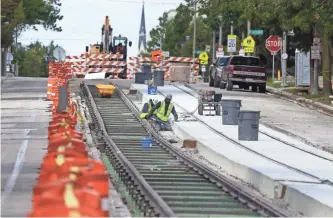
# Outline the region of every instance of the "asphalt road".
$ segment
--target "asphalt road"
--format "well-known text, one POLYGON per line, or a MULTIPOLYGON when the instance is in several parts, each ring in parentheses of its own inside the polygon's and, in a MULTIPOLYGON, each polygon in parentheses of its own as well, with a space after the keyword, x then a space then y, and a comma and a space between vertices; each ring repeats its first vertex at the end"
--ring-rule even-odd
POLYGON ((319 112, 279 98, 269 94, 253 93, 250 91, 235 89, 231 91, 222 90, 218 88, 209 87, 208 84, 202 83, 198 84, 191 84, 190 86, 196 89, 210 89, 223 94, 223 98, 238 99, 242 100, 242 109, 251 110, 261 110, 261 123, 273 126, 285 132, 286 131, 298 136, 319 147, 327 149, 333 152, 333 136, 332 132, 333 128, 333 117, 323 114, 319 112))
POLYGON ((43 78, 10 78, 2 82, 1 89, 1 183, 1 215, 4 217, 25 217, 32 207, 32 189, 36 182, 39 167, 46 150, 42 150, 47 147, 47 127, 50 117, 50 112, 45 112, 50 103, 43 100, 46 96, 47 84, 47 79, 43 78))

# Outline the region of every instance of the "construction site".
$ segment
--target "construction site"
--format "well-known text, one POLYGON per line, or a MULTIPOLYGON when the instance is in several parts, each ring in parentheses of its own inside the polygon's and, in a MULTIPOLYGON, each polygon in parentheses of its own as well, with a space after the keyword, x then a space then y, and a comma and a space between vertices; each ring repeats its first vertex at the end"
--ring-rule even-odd
MULTIPOLYGON (((260 58, 251 53, 251 34, 242 43, 243 52, 220 55, 224 46, 217 46, 216 55, 204 50, 192 57, 176 57, 159 47, 147 52, 144 8, 143 4, 139 36, 139 49, 145 49, 145 55, 129 56, 129 51, 135 46, 132 39, 113 28, 109 15, 103 16, 104 22, 101 26, 101 38, 82 48, 82 54, 68 55, 65 47, 57 46, 52 53, 54 60, 48 60, 48 77, 23 77, 7 72, 1 83, 1 211, 2 217, 324 217, 333 217, 333 109, 331 105, 311 101, 281 89, 272 87, 268 82, 268 73, 260 58)), ((275 49, 280 50, 281 42, 277 41, 275 49)), ((274 41, 280 38, 269 37, 274 41)))

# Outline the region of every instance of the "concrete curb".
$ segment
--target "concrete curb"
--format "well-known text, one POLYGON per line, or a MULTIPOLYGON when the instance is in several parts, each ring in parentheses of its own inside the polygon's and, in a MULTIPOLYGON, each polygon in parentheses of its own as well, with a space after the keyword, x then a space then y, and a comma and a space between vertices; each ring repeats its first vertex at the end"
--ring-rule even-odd
POLYGON ((279 89, 267 86, 266 88, 267 92, 287 98, 296 102, 296 103, 304 105, 312 109, 316 109, 320 110, 326 114, 332 115, 333 117, 333 107, 331 106, 329 106, 319 102, 316 102, 312 100, 301 97, 295 95, 279 89))

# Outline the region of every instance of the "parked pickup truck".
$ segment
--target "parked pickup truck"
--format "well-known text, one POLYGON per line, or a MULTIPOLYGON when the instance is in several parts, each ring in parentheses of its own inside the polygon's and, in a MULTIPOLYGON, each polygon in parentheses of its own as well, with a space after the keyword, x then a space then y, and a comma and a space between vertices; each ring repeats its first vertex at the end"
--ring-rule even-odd
POLYGON ((234 85, 238 85, 239 88, 248 90, 251 85, 252 92, 256 92, 259 88, 259 93, 265 93, 266 89, 266 84, 267 76, 266 69, 263 64, 258 57, 248 56, 224 56, 218 58, 211 66, 209 70, 209 86, 219 87, 222 89, 232 90, 234 85))

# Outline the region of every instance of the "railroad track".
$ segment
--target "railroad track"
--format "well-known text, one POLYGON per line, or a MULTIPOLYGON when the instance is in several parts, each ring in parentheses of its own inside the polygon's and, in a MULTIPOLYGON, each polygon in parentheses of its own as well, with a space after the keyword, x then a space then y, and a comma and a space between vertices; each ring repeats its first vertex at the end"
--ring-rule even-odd
MULTIPOLYGON (((249 151, 269 160, 276 163, 280 165, 288 168, 294 171, 302 174, 317 180, 321 182, 320 183, 329 185, 333 186, 333 182, 329 180, 319 178, 318 176, 312 174, 288 165, 277 160, 271 158, 259 153, 254 150, 251 149, 232 139, 226 135, 220 132, 213 128, 205 122, 201 120, 192 112, 188 111, 184 108, 179 105, 176 105, 179 107, 183 110, 187 112, 197 119, 197 121, 201 123, 207 127, 211 130, 224 138, 241 147, 249 151)), ((317 157, 326 161, 328 161, 328 163, 333 163, 332 159, 327 158, 306 150, 299 147, 291 143, 285 141, 261 131, 258 131, 261 133, 273 139, 299 150, 303 152, 317 157)), ((197 98, 198 97, 194 94, 182 88, 175 84, 171 84, 175 87, 187 94, 195 98, 197 98)), ((198 92, 190 87, 186 86, 185 87, 192 90, 196 93, 198 92)), ((159 91, 157 92, 162 95, 164 95, 159 91)))
POLYGON ((155 132, 147 121, 138 119, 139 112, 119 88, 111 98, 97 98, 97 88, 82 83, 81 87, 86 98, 88 107, 95 122, 95 128, 98 132, 98 137, 106 144, 105 151, 109 158, 111 163, 117 171, 122 179, 126 182, 128 189, 144 214, 146 216, 185 217, 194 217, 251 216, 285 216, 279 209, 265 202, 255 199, 243 191, 226 178, 222 177, 203 165, 178 152, 172 145, 155 132), (141 147, 141 141, 143 137, 153 137, 153 144, 151 148, 145 149, 141 147))

